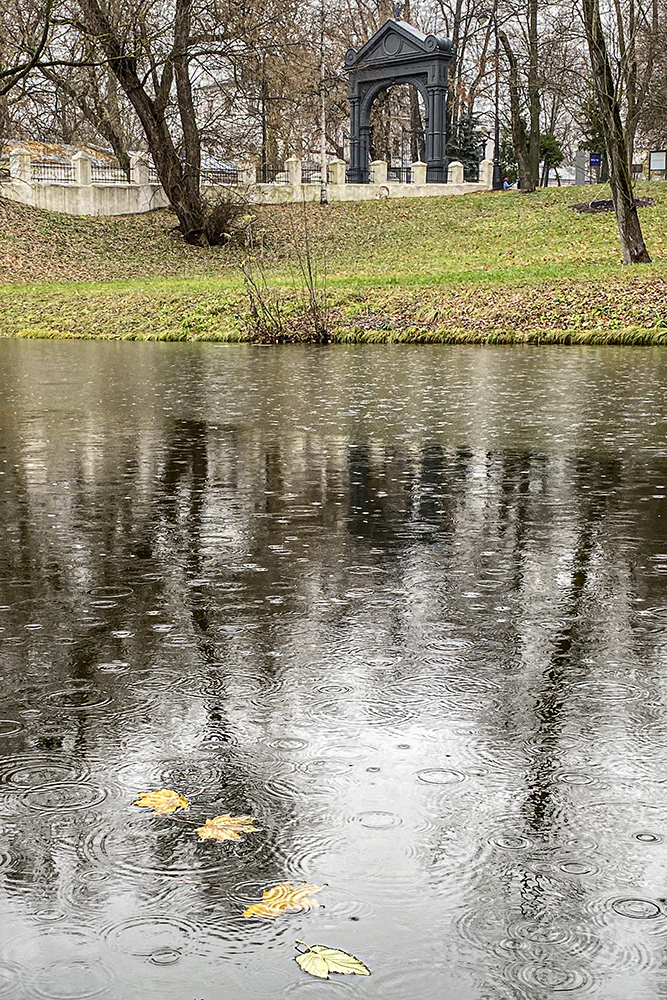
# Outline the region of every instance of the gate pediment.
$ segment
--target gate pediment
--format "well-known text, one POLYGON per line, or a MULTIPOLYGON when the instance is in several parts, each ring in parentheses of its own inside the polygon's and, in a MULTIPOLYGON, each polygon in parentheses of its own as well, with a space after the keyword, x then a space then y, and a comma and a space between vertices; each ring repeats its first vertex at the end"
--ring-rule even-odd
POLYGON ((360 50, 349 49, 346 54, 345 65, 347 70, 359 70, 380 65, 385 66, 406 60, 428 61, 440 52, 447 58, 451 57, 451 41, 432 35, 427 35, 405 22, 401 22, 389 19, 360 50))

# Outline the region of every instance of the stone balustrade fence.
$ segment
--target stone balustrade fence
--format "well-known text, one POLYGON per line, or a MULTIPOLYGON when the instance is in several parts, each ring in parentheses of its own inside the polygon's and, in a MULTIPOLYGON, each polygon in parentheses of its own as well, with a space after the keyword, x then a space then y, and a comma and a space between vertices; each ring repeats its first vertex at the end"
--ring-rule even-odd
MULTIPOLYGON (((17 148, 10 153, 9 174, 0 174, 0 195, 39 208, 75 215, 104 216, 137 214, 165 207, 169 204, 153 166, 143 154, 136 154, 131 158, 129 180, 119 166, 95 161, 87 152, 79 151, 68 161, 32 161, 28 150, 17 148)), ((484 159, 479 166, 479 182, 465 183, 463 163, 452 161, 449 165, 448 184, 426 184, 426 163, 416 162, 409 167, 390 168, 385 161, 375 161, 370 166, 370 184, 347 184, 345 160, 335 159, 327 164, 327 197, 330 202, 463 194, 492 189, 493 163, 484 159)), ((304 165, 299 158, 286 159, 283 171, 274 171, 272 180, 266 184, 258 180, 255 165, 244 165, 237 168, 205 168, 202 172, 202 188, 235 187, 244 191, 250 202, 257 204, 278 204, 321 200, 321 175, 319 165, 304 165)))

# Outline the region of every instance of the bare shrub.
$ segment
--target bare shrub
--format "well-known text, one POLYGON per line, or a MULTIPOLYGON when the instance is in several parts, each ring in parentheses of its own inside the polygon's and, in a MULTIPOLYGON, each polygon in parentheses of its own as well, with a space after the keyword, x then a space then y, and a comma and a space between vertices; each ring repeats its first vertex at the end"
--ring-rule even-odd
POLYGON ((250 207, 247 192, 241 188, 233 188, 215 187, 206 192, 204 221, 201 245, 217 246, 233 241, 245 242, 248 230, 250 207))
MULTIPOLYGON (((313 249, 307 214, 303 204, 300 220, 295 217, 295 209, 289 213, 289 229, 287 237, 290 283, 287 288, 271 285, 268 280, 262 254, 249 254, 242 265, 244 284, 249 306, 249 331, 254 339, 268 343, 302 342, 326 344, 332 342, 331 321, 325 258, 318 262, 313 249)), ((250 226, 250 247, 253 243, 252 230, 250 226)))
POLYGON ((249 329, 253 338, 263 343, 281 343, 292 339, 288 334, 285 309, 277 290, 268 284, 265 268, 261 257, 249 256, 242 265, 244 286, 249 307, 249 329))

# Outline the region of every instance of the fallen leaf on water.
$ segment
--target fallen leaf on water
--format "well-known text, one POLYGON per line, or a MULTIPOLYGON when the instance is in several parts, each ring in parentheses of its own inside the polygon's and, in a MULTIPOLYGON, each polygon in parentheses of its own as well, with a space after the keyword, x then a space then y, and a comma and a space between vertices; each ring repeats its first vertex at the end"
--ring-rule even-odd
POLYGON ((243 833, 255 832, 257 828, 252 825, 254 821, 252 817, 245 815, 234 817, 228 813, 206 820, 204 825, 197 828, 196 832, 201 839, 232 840, 239 840, 243 833))
POLYGON ((171 789, 161 789, 152 792, 142 793, 133 805, 152 809, 158 814, 164 815, 172 813, 178 809, 186 809, 190 806, 188 800, 183 796, 171 789))
POLYGON ((326 960, 318 955, 311 949, 306 952, 298 955, 295 960, 302 970, 316 977, 324 979, 329 979, 329 968, 326 960))
POLYGON ((286 912, 297 912, 310 910, 321 905, 311 895, 325 887, 303 883, 295 887, 289 882, 284 882, 263 892, 262 902, 249 906, 243 913, 243 917, 263 917, 272 919, 286 912))
POLYGON ((295 960, 302 970, 316 977, 328 979, 330 972, 346 975, 353 974, 365 976, 370 976, 371 972, 365 964, 355 957, 343 951, 320 945, 309 946, 302 941, 295 942, 308 950, 298 955, 295 960))
POLYGON ((372 974, 365 964, 355 957, 341 950, 329 948, 325 946, 315 945, 310 949, 328 964, 329 971, 345 975, 352 974, 367 976, 372 974))

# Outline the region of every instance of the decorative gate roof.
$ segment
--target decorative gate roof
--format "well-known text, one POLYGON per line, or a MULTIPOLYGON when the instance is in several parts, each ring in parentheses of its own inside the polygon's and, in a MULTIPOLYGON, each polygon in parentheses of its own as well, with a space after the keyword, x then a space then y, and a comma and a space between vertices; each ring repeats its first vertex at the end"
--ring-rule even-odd
POLYGON ((405 60, 412 61, 421 57, 430 61, 435 52, 447 53, 446 60, 452 59, 452 40, 440 38, 432 34, 427 35, 406 22, 389 19, 358 51, 351 48, 345 54, 345 68, 349 70, 381 65, 386 70, 392 65, 400 66, 405 60))

